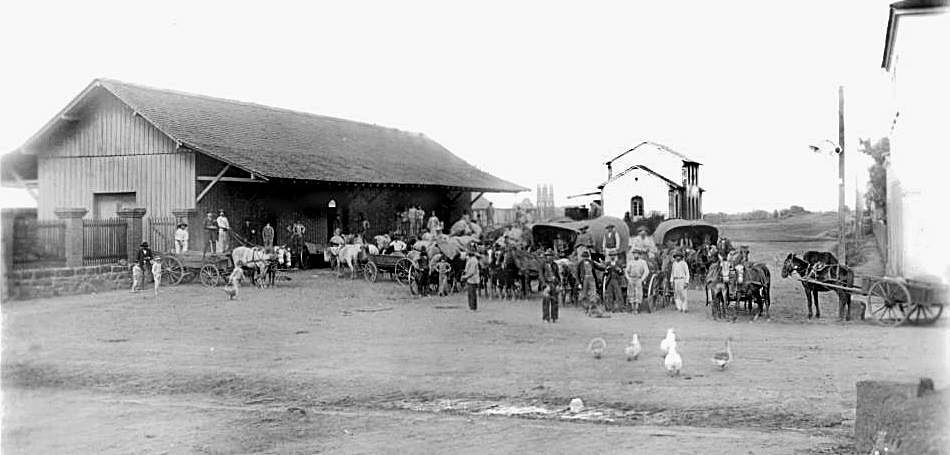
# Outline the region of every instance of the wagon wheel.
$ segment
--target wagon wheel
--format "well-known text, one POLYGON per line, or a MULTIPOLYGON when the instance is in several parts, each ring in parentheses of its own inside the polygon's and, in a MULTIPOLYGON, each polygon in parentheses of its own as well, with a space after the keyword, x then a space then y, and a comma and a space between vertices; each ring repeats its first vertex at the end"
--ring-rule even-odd
POLYGON ((413 262, 407 258, 401 258, 396 263, 394 269, 394 276, 397 282, 401 285, 409 285, 412 274, 413 262))
POLYGON ((363 266, 363 273, 364 277, 367 281, 374 282, 377 280, 378 274, 378 269, 374 262, 369 262, 363 266))
POLYGON ((664 305, 656 300, 664 298, 662 296, 661 286, 662 280, 659 274, 653 274, 650 279, 647 294, 647 298, 649 309, 651 313, 664 305))
POLYGON ((938 320, 942 313, 943 309, 943 304, 919 303, 914 303, 906 315, 904 322, 916 325, 925 325, 932 324, 938 320))
POLYGON ((210 287, 217 287, 221 280, 221 276, 218 270, 214 265, 210 264, 205 264, 201 269, 199 275, 200 280, 203 285, 210 287))
POLYGON ((885 278, 873 284, 869 291, 867 299, 872 318, 877 319, 879 323, 887 325, 897 325, 904 321, 906 317, 905 312, 911 304, 911 298, 908 289, 901 283, 897 281, 885 278))
POLYGON ((162 265, 162 273, 161 280, 163 285, 178 285, 183 279, 186 273, 184 267, 180 261, 173 256, 166 256, 161 259, 162 265))

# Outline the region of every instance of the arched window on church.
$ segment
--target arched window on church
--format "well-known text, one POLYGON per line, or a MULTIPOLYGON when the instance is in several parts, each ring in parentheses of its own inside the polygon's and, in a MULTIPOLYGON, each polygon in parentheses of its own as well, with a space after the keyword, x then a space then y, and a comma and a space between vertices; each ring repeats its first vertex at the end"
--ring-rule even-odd
POLYGON ((640 217, 644 217, 644 202, 642 196, 633 196, 630 201, 630 212, 631 218, 640 217))

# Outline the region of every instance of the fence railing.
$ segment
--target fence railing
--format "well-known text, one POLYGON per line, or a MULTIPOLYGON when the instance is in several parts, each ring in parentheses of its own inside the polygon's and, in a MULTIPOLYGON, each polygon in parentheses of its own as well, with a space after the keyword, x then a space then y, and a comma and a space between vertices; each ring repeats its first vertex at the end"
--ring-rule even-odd
POLYGON ((174 234, 177 222, 176 217, 152 217, 147 219, 145 228, 146 230, 145 237, 149 243, 150 248, 154 251, 165 252, 171 252, 175 251, 174 244, 174 234))
POLYGON ((13 238, 12 259, 13 269, 22 269, 64 266, 66 261, 65 252, 65 222, 61 220, 40 220, 25 218, 17 218, 13 224, 13 238))
POLYGON ((123 219, 113 218, 115 219, 97 219, 83 220, 83 265, 100 265, 114 263, 127 257, 127 235, 128 223, 123 219))

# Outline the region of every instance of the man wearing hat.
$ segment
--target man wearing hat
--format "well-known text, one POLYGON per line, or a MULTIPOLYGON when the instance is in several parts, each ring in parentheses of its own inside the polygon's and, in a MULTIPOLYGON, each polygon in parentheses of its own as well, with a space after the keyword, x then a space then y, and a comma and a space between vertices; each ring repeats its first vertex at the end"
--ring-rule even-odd
POLYGON ((690 274, 688 266, 683 259, 684 257, 683 252, 678 249, 673 252, 674 261, 671 268, 670 281, 674 290, 674 299, 677 310, 686 313, 687 311, 687 288, 690 278, 690 274))
POLYGON ((649 275, 649 267, 647 263, 642 257, 643 251, 639 249, 634 249, 631 254, 631 259, 627 262, 625 273, 629 283, 627 298, 630 309, 636 313, 640 313, 640 308, 642 301, 643 284, 649 275))
POLYGON ((228 251, 229 245, 229 236, 230 226, 229 221, 223 210, 219 210, 219 215, 216 220, 218 228, 218 234, 217 253, 224 253, 228 251))
POLYGON ((143 277, 145 273, 150 273, 151 269, 151 263, 153 259, 153 253, 149 246, 148 242, 143 241, 140 245, 137 255, 136 261, 143 272, 143 277))
POLYGON ((609 224, 606 226, 606 230, 602 244, 604 254, 609 257, 613 257, 617 256, 621 243, 619 234, 616 230, 614 224, 609 224))
POLYGON ((546 322, 556 323, 558 318, 558 297, 557 293, 561 284, 561 280, 558 267, 554 262, 555 256, 554 250, 549 248, 545 252, 544 259, 542 263, 541 277, 543 289, 542 308, 542 319, 546 322))
POLYGON ((609 256, 609 260, 604 275, 604 299, 607 312, 615 312, 620 310, 624 303, 623 293, 622 289, 625 285, 625 279, 624 271, 618 259, 616 252, 615 250, 613 254, 609 256))
POLYGON ((581 254, 581 259, 577 265, 576 274, 581 292, 580 298, 584 302, 586 313, 590 314, 591 310, 596 306, 599 300, 598 291, 598 283, 597 270, 603 271, 606 267, 591 260, 590 252, 585 250, 581 254))
POLYGON ((189 234, 187 229, 188 223, 182 220, 178 225, 174 235, 175 245, 175 254, 180 255, 188 250, 189 234))
POLYGON ((216 241, 218 233, 218 226, 216 221, 212 212, 207 212, 204 222, 204 228, 206 239, 203 252, 216 252, 216 241))

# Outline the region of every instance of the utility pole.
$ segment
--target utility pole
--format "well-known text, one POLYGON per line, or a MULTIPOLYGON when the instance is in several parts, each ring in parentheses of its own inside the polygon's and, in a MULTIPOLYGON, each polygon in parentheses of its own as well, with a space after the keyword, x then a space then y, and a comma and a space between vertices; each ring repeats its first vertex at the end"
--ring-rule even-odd
POLYGON ((846 264, 846 232, 845 209, 845 137, 844 110, 844 91, 843 86, 839 86, 838 120, 839 124, 839 138, 838 169, 839 199, 838 206, 839 228, 838 257, 839 263, 846 264))

